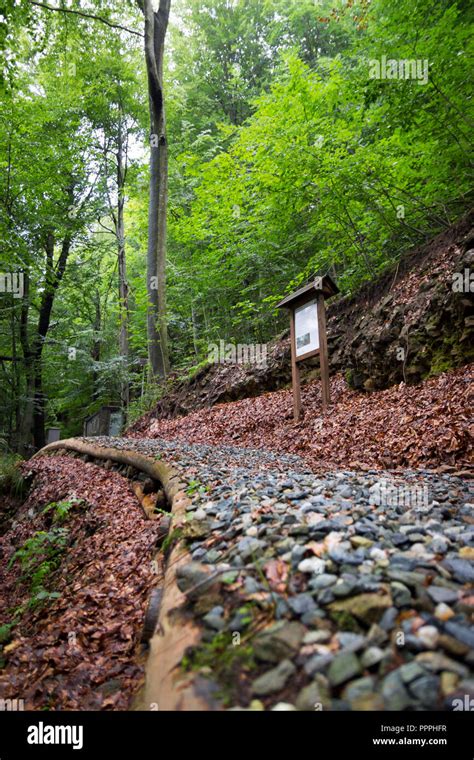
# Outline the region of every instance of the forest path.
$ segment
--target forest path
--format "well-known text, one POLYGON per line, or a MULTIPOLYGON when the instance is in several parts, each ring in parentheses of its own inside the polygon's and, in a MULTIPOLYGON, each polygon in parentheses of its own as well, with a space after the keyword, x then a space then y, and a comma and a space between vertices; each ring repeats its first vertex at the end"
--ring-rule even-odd
POLYGON ((161 480, 170 500, 172 519, 166 546, 157 554, 160 578, 157 598, 161 602, 147 666, 147 684, 136 703, 137 709, 218 709, 224 707, 299 709, 450 709, 453 699, 473 692, 474 634, 471 625, 474 603, 474 547, 473 490, 469 482, 459 477, 420 470, 396 472, 342 470, 315 475, 298 456, 240 447, 200 445, 160 439, 98 438, 57 442, 39 454, 70 450, 107 461, 112 451, 124 464, 143 463, 149 475, 161 480))

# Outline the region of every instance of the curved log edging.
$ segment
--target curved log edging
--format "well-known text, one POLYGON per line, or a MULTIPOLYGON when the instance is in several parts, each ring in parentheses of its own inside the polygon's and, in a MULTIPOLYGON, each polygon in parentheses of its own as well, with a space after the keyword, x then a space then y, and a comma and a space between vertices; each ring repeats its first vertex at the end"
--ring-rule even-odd
MULTIPOLYGON (((155 710, 206 711, 220 708, 215 702, 206 696, 205 691, 200 687, 197 675, 193 673, 183 673, 179 667, 188 647, 196 646, 201 638, 201 630, 194 620, 184 614, 186 597, 177 587, 176 574, 179 567, 191 561, 191 556, 184 541, 178 537, 168 557, 164 574, 163 593, 156 628, 149 642, 150 649, 145 670, 145 685, 134 698, 132 710, 155 710)), ((183 527, 186 519, 186 508, 190 501, 185 492, 186 484, 178 470, 172 465, 161 459, 157 460, 134 451, 101 446, 71 438, 49 444, 35 454, 34 458, 62 450, 72 451, 99 459, 109 459, 118 463, 130 465, 161 482, 171 506, 171 517, 170 534, 179 535, 179 529, 183 527)))

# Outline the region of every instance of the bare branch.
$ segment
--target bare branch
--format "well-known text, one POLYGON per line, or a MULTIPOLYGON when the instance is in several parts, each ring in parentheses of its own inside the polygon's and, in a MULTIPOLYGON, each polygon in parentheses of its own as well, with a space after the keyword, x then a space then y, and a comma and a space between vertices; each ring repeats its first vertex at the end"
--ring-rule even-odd
POLYGON ((101 16, 99 16, 82 11, 61 7, 52 6, 48 4, 40 2, 36 0, 29 0, 30 4, 50 11, 54 11, 72 14, 98 21, 112 28, 119 29, 143 38, 143 34, 142 33, 119 24, 112 22, 101 16))

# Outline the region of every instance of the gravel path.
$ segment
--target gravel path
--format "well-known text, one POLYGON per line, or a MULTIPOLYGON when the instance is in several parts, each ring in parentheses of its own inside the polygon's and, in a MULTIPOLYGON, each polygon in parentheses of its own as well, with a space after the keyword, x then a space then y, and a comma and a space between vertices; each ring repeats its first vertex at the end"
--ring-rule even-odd
POLYGON ((191 501, 184 533, 193 561, 179 571, 179 586, 188 596, 190 609, 203 625, 203 642, 184 661, 183 668, 196 669, 216 682, 219 695, 229 709, 388 710, 465 709, 474 695, 474 587, 474 488, 467 479, 420 470, 393 473, 377 471, 342 471, 313 475, 300 457, 228 446, 190 445, 165 440, 94 438, 89 443, 134 450, 172 462, 184 476, 191 501))

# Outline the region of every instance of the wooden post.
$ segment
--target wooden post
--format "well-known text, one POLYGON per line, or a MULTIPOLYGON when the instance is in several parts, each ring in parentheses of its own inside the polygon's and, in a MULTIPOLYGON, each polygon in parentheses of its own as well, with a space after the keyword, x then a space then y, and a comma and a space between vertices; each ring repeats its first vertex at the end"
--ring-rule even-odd
POLYGON ((327 413, 330 400, 329 365, 328 360, 328 354, 326 328, 326 320, 324 296, 321 291, 317 297, 317 308, 320 350, 319 354, 320 358, 321 384, 322 390, 322 407, 323 413, 327 413))
POLYGON ((291 353, 292 380, 293 394, 294 419, 295 423, 299 421, 301 413, 301 400, 300 377, 300 373, 298 364, 296 360, 296 349, 295 326, 295 321, 294 310, 290 309, 290 331, 291 353))

